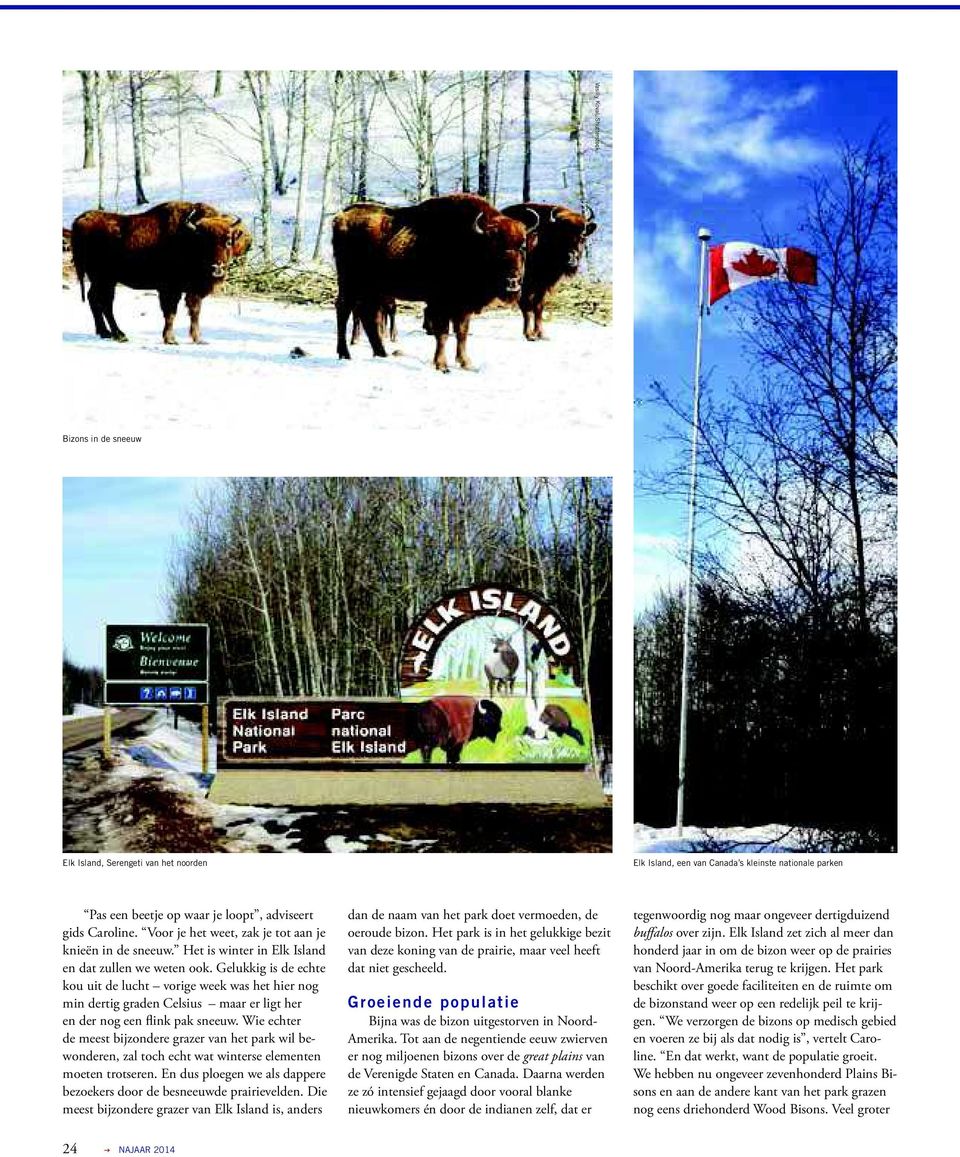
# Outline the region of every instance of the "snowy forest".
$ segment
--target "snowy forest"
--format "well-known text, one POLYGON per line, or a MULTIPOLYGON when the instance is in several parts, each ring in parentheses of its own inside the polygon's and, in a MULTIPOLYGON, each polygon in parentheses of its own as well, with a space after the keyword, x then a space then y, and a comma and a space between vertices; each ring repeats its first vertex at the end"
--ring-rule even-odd
MULTIPOLYGON (((686 787, 687 821, 705 828, 775 822, 818 831, 821 850, 891 850, 896 847, 897 478, 896 171, 881 139, 842 150, 833 176, 812 181, 801 240, 821 261, 817 288, 773 284, 744 302, 741 332, 744 370, 728 391, 706 390, 699 423, 702 468, 698 497, 701 534, 694 608, 690 725, 686 787)), ((636 818, 657 828, 671 824, 676 811, 683 591, 666 589, 642 612, 635 623, 636 818)), ((689 457, 689 400, 653 382, 642 404, 659 407, 679 448, 672 469, 638 479, 651 493, 685 495, 689 457)))
POLYGON ((598 738, 609 745, 611 658, 611 487, 605 478, 230 478, 197 496, 170 568, 169 621, 210 623, 213 690, 220 695, 394 696, 398 694, 397 665, 404 634, 417 615, 445 590, 479 582, 502 582, 543 594, 576 633, 598 738))
POLYGON ((528 199, 554 201, 582 211, 589 204, 604 228, 587 255, 587 272, 596 279, 609 278, 610 75, 576 70, 561 73, 485 71, 444 73, 433 71, 243 71, 232 72, 78 71, 64 76, 64 225, 83 209, 95 206, 125 212, 163 199, 204 200, 241 215, 255 232, 255 264, 279 266, 322 261, 329 254, 328 221, 346 204, 363 198, 402 204, 457 191, 476 193, 499 205, 528 199))

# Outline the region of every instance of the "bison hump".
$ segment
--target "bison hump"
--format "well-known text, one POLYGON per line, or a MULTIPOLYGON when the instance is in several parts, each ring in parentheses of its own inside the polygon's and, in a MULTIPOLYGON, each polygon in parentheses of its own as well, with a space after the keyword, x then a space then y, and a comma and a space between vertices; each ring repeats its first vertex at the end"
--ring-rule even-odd
POLYGON ((430 700, 429 704, 442 713, 447 725, 449 738, 457 743, 464 744, 470 739, 472 732, 474 715, 476 708, 476 700, 469 696, 441 696, 430 700))

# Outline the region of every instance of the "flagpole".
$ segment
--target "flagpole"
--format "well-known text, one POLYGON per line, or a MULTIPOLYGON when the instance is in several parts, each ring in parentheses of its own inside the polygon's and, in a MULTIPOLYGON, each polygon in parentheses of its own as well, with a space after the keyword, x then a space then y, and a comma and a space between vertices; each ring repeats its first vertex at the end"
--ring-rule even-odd
POLYGON ((679 741, 676 830, 678 838, 683 836, 689 699, 691 610, 694 594, 694 569, 697 460, 703 324, 705 305, 705 278, 708 243, 712 235, 708 228, 699 228, 698 235, 700 246, 700 259, 691 438, 691 455, 688 512, 686 587, 684 608, 679 741))

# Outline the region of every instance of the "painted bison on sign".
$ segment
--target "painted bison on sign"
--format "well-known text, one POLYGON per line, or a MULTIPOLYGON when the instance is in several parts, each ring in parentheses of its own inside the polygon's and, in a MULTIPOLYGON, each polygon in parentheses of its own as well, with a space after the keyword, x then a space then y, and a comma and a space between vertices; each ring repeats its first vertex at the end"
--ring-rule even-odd
POLYGON ((483 198, 470 194, 451 194, 405 207, 390 207, 370 202, 356 203, 334 217, 332 241, 338 279, 337 316, 337 353, 341 359, 350 359, 346 331, 350 314, 357 313, 375 356, 386 357, 382 334, 383 317, 395 299, 425 302, 428 330, 436 339, 433 367, 447 373, 446 338, 452 326, 456 335, 456 361, 464 370, 472 367, 466 351, 470 317, 496 301, 513 302, 518 299, 523 279, 528 230, 536 228, 533 217, 524 222, 501 214, 483 198))
POLYGON ((487 699, 453 695, 436 697, 416 705, 415 734, 424 763, 430 763, 434 749, 441 748, 450 764, 459 763, 464 744, 475 739, 496 740, 501 728, 502 712, 498 705, 487 699))
POLYGON ((116 285, 157 291, 164 319, 163 342, 176 345, 173 326, 181 295, 185 297, 190 320, 190 338, 201 343, 199 318, 202 300, 223 284, 230 262, 248 252, 252 237, 239 218, 226 215, 211 205, 197 202, 164 202, 143 213, 126 215, 98 210, 86 210, 72 223, 71 238, 74 264, 84 297, 85 278, 89 279, 88 300, 98 337, 127 341, 114 316, 113 307, 116 285))
POLYGON ((503 214, 522 222, 528 220, 533 213, 539 220, 535 243, 531 247, 527 258, 519 303, 523 316, 523 335, 530 341, 544 340, 542 321, 544 302, 549 293, 563 277, 573 275, 577 271, 586 240, 597 228, 592 210, 587 206, 585 215, 556 204, 533 202, 524 202, 504 208, 503 214))

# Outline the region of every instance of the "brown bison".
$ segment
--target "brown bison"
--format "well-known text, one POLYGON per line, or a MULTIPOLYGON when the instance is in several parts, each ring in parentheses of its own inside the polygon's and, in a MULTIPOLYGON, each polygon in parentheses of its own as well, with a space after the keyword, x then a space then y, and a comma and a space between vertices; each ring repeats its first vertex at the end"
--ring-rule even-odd
POLYGON ((464 745, 471 740, 484 738, 494 742, 501 731, 502 709, 488 699, 478 699, 468 696, 452 695, 436 697, 418 704, 416 710, 414 731, 424 763, 430 763, 433 751, 438 747, 444 752, 450 765, 459 763, 464 745))
POLYGON ((516 302, 522 286, 528 227, 535 227, 532 217, 526 223, 504 216, 484 199, 471 194, 452 194, 399 209, 365 201, 346 208, 334 218, 332 242, 338 277, 337 318, 337 356, 350 358, 346 337, 347 322, 352 312, 357 312, 375 356, 386 356, 380 325, 392 300, 424 301, 436 347, 433 363, 437 370, 447 373, 446 339, 452 325, 456 334, 456 362, 464 369, 472 368, 466 348, 470 317, 495 301, 516 302))
POLYGON ((564 276, 571 276, 576 272, 583 253, 585 241, 597 228, 592 210, 587 206, 585 216, 559 205, 534 202, 525 202, 507 207, 502 211, 505 215, 522 222, 529 219, 530 213, 536 213, 540 223, 536 233, 536 243, 532 244, 527 258, 519 304, 523 315, 523 335, 530 341, 543 340, 542 316, 545 297, 564 276))
POLYGON ((127 215, 90 209, 76 218, 71 229, 73 259, 83 297, 85 276, 90 280, 87 296, 98 337, 127 341, 114 316, 113 305, 116 285, 157 290, 164 319, 163 342, 176 345, 173 326, 180 297, 185 296, 190 319, 190 338, 201 343, 199 319, 202 300, 224 282, 230 261, 245 254, 251 245, 251 235, 238 218, 222 214, 217 208, 203 203, 165 202, 143 213, 127 215))
POLYGON ((548 704, 544 709, 540 717, 542 723, 546 725, 548 729, 558 736, 568 735, 583 747, 584 739, 582 734, 572 723, 570 715, 564 708, 554 704, 548 704))

